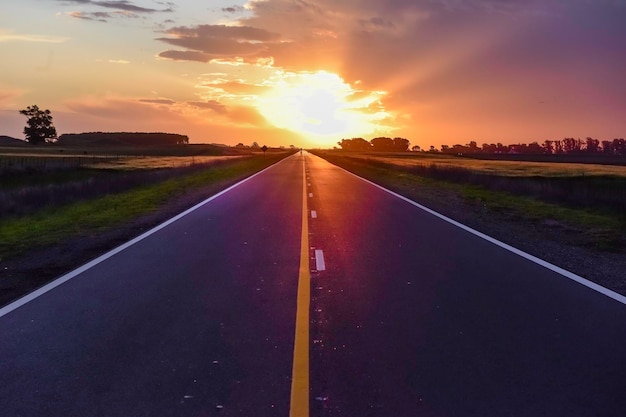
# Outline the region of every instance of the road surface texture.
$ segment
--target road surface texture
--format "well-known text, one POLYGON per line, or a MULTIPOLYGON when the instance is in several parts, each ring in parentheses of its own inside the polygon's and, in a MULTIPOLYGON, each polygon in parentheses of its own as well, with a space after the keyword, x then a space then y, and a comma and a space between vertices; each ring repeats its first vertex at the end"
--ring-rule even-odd
POLYGON ((523 256, 447 221, 307 153, 289 158, 20 301, 0 310, 0 416, 128 417, 149 416, 396 416, 626 416, 626 308, 624 297, 574 281, 577 277, 523 256))

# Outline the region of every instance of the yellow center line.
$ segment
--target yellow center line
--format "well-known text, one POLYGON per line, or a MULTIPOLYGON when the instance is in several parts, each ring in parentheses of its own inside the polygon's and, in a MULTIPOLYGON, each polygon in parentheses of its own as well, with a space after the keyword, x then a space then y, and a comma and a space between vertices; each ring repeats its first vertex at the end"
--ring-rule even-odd
POLYGON ((294 350, 291 391, 290 417, 309 417, 309 324, 310 290, 309 249, 307 190, 305 165, 303 156, 303 189, 301 249, 297 298, 297 303, 294 350))

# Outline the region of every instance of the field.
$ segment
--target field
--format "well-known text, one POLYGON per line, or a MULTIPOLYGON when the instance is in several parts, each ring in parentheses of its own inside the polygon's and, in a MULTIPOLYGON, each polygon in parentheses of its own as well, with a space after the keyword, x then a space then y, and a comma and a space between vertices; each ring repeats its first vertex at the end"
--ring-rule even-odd
POLYGON ((442 168, 463 168, 474 172, 504 176, 533 177, 531 176, 554 177, 601 176, 613 176, 626 177, 626 166, 582 163, 566 163, 519 161, 504 160, 476 159, 436 154, 422 153, 400 153, 394 154, 360 153, 352 153, 342 152, 342 154, 368 160, 384 162, 403 167, 425 167, 436 166, 442 168))

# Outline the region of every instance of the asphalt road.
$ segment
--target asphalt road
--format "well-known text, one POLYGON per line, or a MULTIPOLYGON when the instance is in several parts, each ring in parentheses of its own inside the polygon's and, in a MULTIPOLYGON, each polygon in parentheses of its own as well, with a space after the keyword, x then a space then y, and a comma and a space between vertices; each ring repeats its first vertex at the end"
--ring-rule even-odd
POLYGON ((284 416, 297 414, 291 401, 293 374, 307 375, 311 416, 618 416, 626 415, 626 306, 620 297, 612 298, 441 219, 343 171, 312 155, 292 156, 114 254, 109 254, 59 285, 19 307, 15 303, 0 311, 0 416, 134 417, 139 416, 284 416), (294 336, 296 325, 306 327, 309 345, 306 365, 294 365, 294 336), (310 308, 303 301, 297 282, 310 282, 310 308), (296 320, 297 305, 305 305, 310 315, 304 324, 296 320), (301 254, 309 255, 310 273, 302 274, 301 254))

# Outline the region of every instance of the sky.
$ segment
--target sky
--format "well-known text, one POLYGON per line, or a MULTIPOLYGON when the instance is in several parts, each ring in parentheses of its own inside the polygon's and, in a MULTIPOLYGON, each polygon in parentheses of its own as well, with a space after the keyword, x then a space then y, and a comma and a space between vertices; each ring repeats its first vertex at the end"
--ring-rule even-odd
POLYGON ((58 134, 97 131, 153 131, 186 134, 192 143, 250 144, 256 142, 270 146, 331 147, 343 138, 403 137, 423 148, 469 142, 506 144, 569 137, 609 140, 626 134, 626 0, 172 0, 0 0, 0 134, 21 138, 26 119, 17 111, 33 104, 52 111, 58 134))

